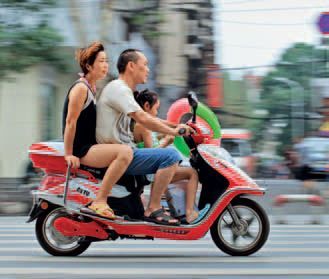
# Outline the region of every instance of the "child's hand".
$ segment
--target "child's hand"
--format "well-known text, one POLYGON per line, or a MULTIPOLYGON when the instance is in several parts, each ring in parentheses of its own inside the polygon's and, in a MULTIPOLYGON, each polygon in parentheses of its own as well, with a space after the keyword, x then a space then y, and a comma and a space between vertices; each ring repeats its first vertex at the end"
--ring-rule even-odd
POLYGON ((173 143, 174 142, 174 138, 176 137, 170 135, 166 135, 164 139, 164 140, 166 143, 166 145, 169 145, 173 143))
POLYGON ((163 148, 168 146, 173 143, 175 137, 170 135, 167 135, 165 136, 161 139, 159 147, 163 148))

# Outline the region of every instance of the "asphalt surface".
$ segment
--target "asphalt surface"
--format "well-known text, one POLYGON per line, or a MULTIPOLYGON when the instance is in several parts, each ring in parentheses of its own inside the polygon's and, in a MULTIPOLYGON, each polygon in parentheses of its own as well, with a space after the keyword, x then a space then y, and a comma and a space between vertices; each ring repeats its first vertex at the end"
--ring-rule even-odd
POLYGON ((329 278, 329 215, 322 216, 322 225, 308 225, 306 221, 310 216, 299 215, 285 216, 288 221, 288 225, 275 225, 276 216, 271 216, 272 227, 268 241, 262 249, 254 255, 246 257, 236 257, 228 256, 216 248, 209 235, 199 241, 135 240, 120 240, 113 242, 100 242, 92 244, 87 251, 78 257, 54 257, 47 254, 39 245, 34 234, 34 224, 25 224, 26 217, 0 217, 0 279, 27 278, 82 278, 222 278, 329 278))

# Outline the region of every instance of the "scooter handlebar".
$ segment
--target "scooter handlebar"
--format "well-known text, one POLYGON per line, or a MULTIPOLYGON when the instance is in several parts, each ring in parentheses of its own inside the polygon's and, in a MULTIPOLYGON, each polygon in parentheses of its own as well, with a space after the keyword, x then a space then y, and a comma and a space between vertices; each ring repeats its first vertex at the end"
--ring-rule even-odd
POLYGON ((178 132, 179 135, 184 135, 186 132, 186 128, 180 128, 178 132))

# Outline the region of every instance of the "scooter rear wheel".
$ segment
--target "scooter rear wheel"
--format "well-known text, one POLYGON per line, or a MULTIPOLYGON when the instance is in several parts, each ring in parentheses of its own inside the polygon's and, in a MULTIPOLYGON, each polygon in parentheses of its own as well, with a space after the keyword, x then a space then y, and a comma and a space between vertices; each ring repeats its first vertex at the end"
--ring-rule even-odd
POLYGON ((69 216, 63 207, 59 207, 52 210, 47 213, 42 215, 37 219, 36 224, 35 230, 37 239, 42 248, 48 253, 55 256, 76 256, 82 253, 90 246, 90 242, 80 242, 81 237, 69 237, 65 236, 55 229, 53 225, 55 220, 60 217, 69 216))
POLYGON ((265 243, 268 237, 270 229, 269 221, 267 215, 262 207, 254 201, 246 198, 237 198, 232 201, 231 204, 241 223, 240 229, 236 226, 227 208, 222 212, 212 226, 210 230, 213 241, 219 249, 228 254, 234 256, 247 256, 252 254, 259 250, 265 243))

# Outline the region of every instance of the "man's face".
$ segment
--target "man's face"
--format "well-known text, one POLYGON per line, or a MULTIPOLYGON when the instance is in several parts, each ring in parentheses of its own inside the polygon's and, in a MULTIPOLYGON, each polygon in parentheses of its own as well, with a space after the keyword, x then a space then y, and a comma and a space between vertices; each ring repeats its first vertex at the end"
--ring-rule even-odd
POLYGON ((139 57, 135 63, 134 71, 134 77, 136 84, 143 84, 147 82, 149 72, 148 61, 144 54, 140 52, 137 52, 137 53, 139 57))

